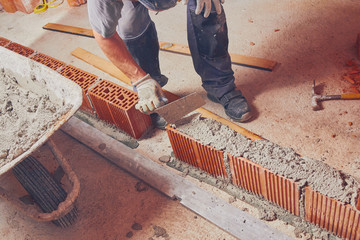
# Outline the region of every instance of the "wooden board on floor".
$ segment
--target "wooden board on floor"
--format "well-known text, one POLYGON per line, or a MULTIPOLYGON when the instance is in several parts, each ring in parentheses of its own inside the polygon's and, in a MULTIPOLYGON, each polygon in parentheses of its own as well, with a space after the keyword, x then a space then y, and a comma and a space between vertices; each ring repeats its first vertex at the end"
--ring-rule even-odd
MULTIPOLYGON (((230 53, 232 63, 238 65, 255 68, 264 70, 273 71, 277 64, 277 62, 261 58, 251 57, 238 54, 232 54, 230 53)), ((160 41, 159 40, 160 48, 161 50, 176 53, 187 55, 190 55, 190 51, 188 46, 179 44, 160 41)))
MULTIPOLYGON (((109 61, 108 61, 85 50, 81 48, 78 48, 70 53, 74 56, 105 72, 125 83, 131 85, 129 78, 125 74, 109 61)), ((196 111, 202 114, 203 117, 210 118, 228 126, 232 129, 249 138, 250 139, 255 140, 262 139, 261 137, 251 132, 246 129, 241 127, 236 124, 213 113, 203 108, 196 109, 196 111)), ((180 98, 179 96, 168 91, 164 90, 166 96, 170 102, 180 98)))
MULTIPOLYGON (((277 62, 261 58, 253 57, 246 56, 238 54, 230 54, 231 58, 233 64, 265 70, 269 71, 273 71, 277 64, 277 62)), ((42 27, 43 29, 55 31, 89 37, 94 37, 92 30, 83 28, 53 23, 49 23, 42 27)), ((160 48, 161 50, 179 54, 190 55, 190 51, 188 46, 174 43, 159 41, 160 48)))
POLYGON ((47 24, 43 26, 43 29, 60 32, 72 34, 76 35, 89 37, 94 38, 93 32, 91 29, 87 29, 78 27, 74 27, 72 26, 59 24, 53 23, 47 23, 47 24))

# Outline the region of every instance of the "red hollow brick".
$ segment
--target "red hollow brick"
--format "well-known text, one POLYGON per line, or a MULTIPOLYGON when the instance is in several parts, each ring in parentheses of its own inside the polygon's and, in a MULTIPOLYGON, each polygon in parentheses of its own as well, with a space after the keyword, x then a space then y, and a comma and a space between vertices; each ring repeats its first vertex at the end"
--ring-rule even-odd
POLYGON ((94 84, 95 84, 98 77, 97 76, 84 71, 71 65, 69 65, 64 67, 60 70, 60 74, 69 79, 70 79, 76 83, 82 88, 83 92, 83 101, 81 106, 80 109, 88 112, 94 114, 94 112, 87 95, 89 88, 94 84))
POLYGON ((14 42, 11 42, 10 44, 5 47, 10 50, 26 57, 28 57, 35 52, 34 51, 34 50, 30 48, 26 47, 14 42))
POLYGON ((90 98, 97 113, 99 118, 115 125, 135 138, 140 138, 152 125, 152 123, 149 115, 144 114, 135 109, 135 105, 138 101, 138 97, 136 93, 107 80, 103 80, 98 83, 90 90, 88 92, 90 98))
POLYGON ((9 43, 11 41, 5 38, 0 37, 0 46, 2 46, 2 47, 9 43))
POLYGON ((199 168, 199 164, 197 158, 197 154, 195 154, 195 147, 193 143, 195 140, 192 138, 175 130, 175 129, 168 127, 167 128, 167 132, 174 154, 176 158, 191 165, 199 168))
POLYGON ((176 158, 193 166, 197 167, 202 170, 214 176, 227 177, 223 156, 223 151, 220 151, 210 146, 201 144, 200 142, 190 137, 183 133, 181 133, 173 127, 168 126, 166 128, 170 141, 173 150, 176 158))
POLYGON ((298 186, 295 182, 273 173, 259 165, 254 163, 247 159, 240 157, 235 157, 230 154, 228 154, 229 163, 232 176, 233 183, 255 194, 263 196, 268 200, 277 204, 295 215, 299 216, 299 204, 300 194, 298 186))
POLYGON ((39 4, 43 2, 40 0, 12 0, 14 3, 18 11, 20 11, 28 14, 33 12, 34 8, 39 4))
POLYGON ((37 53, 37 54, 31 57, 31 59, 40 63, 41 63, 54 70, 56 70, 66 65, 65 63, 56 59, 41 53, 37 53))
POLYGON ((312 187, 305 187, 305 220, 312 223, 316 224, 320 227, 325 229, 344 239, 356 240, 360 240, 360 212, 356 210, 353 206, 346 204, 326 196, 315 191, 310 188, 312 187))
POLYGON ((235 185, 240 186, 258 195, 264 195, 263 191, 267 188, 264 184, 264 181, 260 180, 264 178, 264 168, 244 158, 238 158, 231 156, 233 155, 228 154, 230 168, 232 175, 232 181, 235 185))
POLYGON ((0 0, 0 3, 6 12, 13 13, 17 11, 17 9, 15 5, 14 1, 10 0, 0 0))

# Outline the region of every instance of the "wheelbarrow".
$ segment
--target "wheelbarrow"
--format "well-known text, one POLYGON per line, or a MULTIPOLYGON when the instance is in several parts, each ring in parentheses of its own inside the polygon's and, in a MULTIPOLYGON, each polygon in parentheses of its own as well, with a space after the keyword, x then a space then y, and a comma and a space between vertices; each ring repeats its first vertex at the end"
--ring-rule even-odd
POLYGON ((63 114, 53 123, 48 126, 34 142, 30 147, 0 167, 0 176, 11 170, 22 185, 28 192, 43 212, 41 212, 33 205, 27 205, 11 194, 10 191, 0 187, 0 197, 14 204, 17 209, 25 215, 40 222, 47 222, 51 221, 57 225, 64 227, 71 225, 76 218, 77 214, 75 203, 80 191, 80 184, 76 175, 68 162, 59 150, 51 136, 78 110, 82 103, 82 90, 77 84, 44 65, 4 48, 0 47, 0 69, 9 75, 13 76, 21 87, 37 94, 49 96, 49 101, 60 102, 67 106, 70 106, 68 111, 63 114), (43 166, 31 154, 43 145, 47 145, 66 175, 71 184, 71 188, 68 194, 43 166))

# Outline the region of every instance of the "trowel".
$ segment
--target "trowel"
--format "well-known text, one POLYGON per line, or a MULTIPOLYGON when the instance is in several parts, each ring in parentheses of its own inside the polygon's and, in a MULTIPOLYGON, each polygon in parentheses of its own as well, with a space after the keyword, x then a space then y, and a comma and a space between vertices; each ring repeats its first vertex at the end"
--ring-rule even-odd
POLYGON ((191 112, 197 109, 205 104, 205 101, 201 95, 195 92, 167 104, 161 107, 160 107, 153 111, 154 112, 158 114, 167 121, 168 124, 172 124, 179 120, 186 115, 191 112))

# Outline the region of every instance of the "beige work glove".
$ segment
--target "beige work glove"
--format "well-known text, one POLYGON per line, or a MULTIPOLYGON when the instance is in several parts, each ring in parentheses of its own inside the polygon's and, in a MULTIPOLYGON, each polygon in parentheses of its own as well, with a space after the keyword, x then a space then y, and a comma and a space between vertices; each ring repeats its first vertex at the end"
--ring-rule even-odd
POLYGON ((135 106, 136 109, 144 113, 149 114, 159 107, 165 105, 168 101, 163 92, 161 87, 155 80, 151 78, 149 74, 147 74, 147 75, 140 79, 134 83, 133 84, 134 87, 138 93, 139 100, 137 104, 135 106))
MULTIPOLYGON (((195 14, 200 14, 205 6, 205 8, 204 17, 206 18, 210 15, 211 11, 211 6, 212 8, 211 2, 213 2, 216 10, 217 14, 221 14, 222 9, 221 8, 221 4, 224 4, 225 0, 196 0, 197 2, 197 7, 195 11, 195 14)), ((187 4, 189 0, 182 0, 183 5, 187 5, 187 4)))

